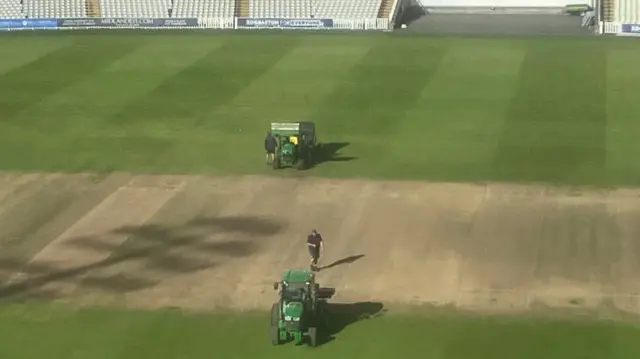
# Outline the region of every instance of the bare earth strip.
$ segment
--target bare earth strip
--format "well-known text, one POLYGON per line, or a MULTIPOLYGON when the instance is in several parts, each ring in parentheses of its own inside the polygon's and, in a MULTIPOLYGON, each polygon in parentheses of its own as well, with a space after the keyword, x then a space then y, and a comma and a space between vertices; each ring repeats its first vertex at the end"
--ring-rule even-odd
MULTIPOLYGON (((379 301, 391 306, 430 304, 482 311, 505 310, 524 311, 539 308, 600 309, 604 306, 628 313, 640 313, 640 246, 637 239, 640 234, 640 191, 626 189, 593 191, 498 184, 490 185, 314 179, 291 179, 256 177, 222 178, 192 176, 120 176, 112 193, 78 215, 77 222, 55 236, 41 232, 51 243, 34 257, 24 276, 14 276, 0 291, 13 294, 42 288, 56 299, 147 308, 176 307, 195 309, 267 309, 275 297, 270 285, 286 267, 307 267, 308 261, 304 240, 307 231, 316 227, 326 238, 326 251, 321 264, 327 267, 318 274, 321 285, 336 288, 335 302, 379 301)), ((0 177, 0 194, 13 191, 17 179, 0 177)))

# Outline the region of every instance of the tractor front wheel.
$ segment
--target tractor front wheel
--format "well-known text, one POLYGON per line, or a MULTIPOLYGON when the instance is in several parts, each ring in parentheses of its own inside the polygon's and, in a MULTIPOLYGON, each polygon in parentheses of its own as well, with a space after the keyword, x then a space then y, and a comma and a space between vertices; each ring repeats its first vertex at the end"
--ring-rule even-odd
POLYGON ((305 160, 303 158, 299 158, 296 163, 296 166, 298 170, 304 170, 306 165, 305 160))
POLYGON ((280 312, 278 303, 273 303, 271 310, 270 333, 272 345, 278 345, 281 343, 279 323, 280 317, 280 312))
POLYGON ((273 160, 272 163, 273 169, 276 170, 280 168, 280 158, 276 155, 273 160))
POLYGON ((317 346, 317 328, 313 327, 311 327, 308 329, 309 341, 310 345, 313 347, 317 346))

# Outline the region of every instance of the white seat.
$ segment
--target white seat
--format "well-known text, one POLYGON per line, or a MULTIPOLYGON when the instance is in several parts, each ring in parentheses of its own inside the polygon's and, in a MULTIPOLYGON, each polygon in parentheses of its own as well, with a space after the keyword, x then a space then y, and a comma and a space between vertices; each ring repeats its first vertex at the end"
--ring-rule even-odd
POLYGON ((85 0, 23 0, 23 11, 25 15, 31 18, 82 18, 87 17, 85 0))
POLYGON ((24 15, 22 11, 22 6, 19 0, 0 0, 0 18, 11 19, 20 18, 24 18, 24 15))
POLYGON ((235 12, 236 0, 175 0, 173 10, 173 17, 180 17, 190 18, 197 17, 208 18, 225 17, 233 17, 235 12))
POLYGON ((382 2, 382 0, 249 0, 249 16, 254 17, 277 18, 310 18, 308 17, 323 18, 357 19, 368 18, 376 18, 382 2))
POLYGON ((101 12, 102 17, 109 18, 131 17, 132 18, 165 18, 169 16, 169 9, 172 7, 171 0, 100 0, 101 12))

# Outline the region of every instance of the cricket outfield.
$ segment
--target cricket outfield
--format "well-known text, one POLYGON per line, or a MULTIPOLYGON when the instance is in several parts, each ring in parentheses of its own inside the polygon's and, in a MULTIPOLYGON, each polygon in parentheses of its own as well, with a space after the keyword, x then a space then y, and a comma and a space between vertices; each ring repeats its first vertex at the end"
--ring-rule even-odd
POLYGON ((312 357, 388 358, 402 355, 452 359, 504 356, 523 358, 632 358, 640 354, 635 325, 590 321, 595 318, 634 320, 640 309, 639 189, 640 167, 635 161, 640 70, 634 65, 640 53, 630 41, 568 38, 469 38, 333 34, 87 34, 3 34, 0 45, 8 56, 0 63, 0 217, 0 296, 7 302, 0 311, 0 357, 109 358, 211 358, 285 357, 299 355, 301 347, 269 348, 266 310, 276 297, 270 286, 284 268, 308 265, 303 238, 314 227, 328 240, 319 283, 336 289, 335 301, 348 308, 334 330, 335 340, 304 355, 312 357), (311 119, 317 123, 320 140, 332 149, 315 168, 302 172, 287 170, 274 174, 264 163, 261 143, 269 122, 311 119), (495 317, 454 314, 462 311, 495 317))

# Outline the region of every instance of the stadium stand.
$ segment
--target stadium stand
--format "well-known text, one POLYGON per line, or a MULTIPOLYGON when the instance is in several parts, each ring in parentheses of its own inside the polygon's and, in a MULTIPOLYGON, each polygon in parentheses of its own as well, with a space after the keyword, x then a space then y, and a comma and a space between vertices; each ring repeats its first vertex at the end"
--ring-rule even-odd
POLYGON ((182 17, 186 18, 195 17, 203 17, 207 18, 220 17, 233 17, 235 9, 235 0, 175 0, 173 8, 173 16, 178 18, 182 17))
POLYGON ((249 0, 249 17, 274 18, 305 18, 310 16, 312 7, 311 5, 311 1, 307 0, 249 0))
POLYGON ((85 0, 23 0, 24 8, 24 15, 30 18, 82 18, 86 17, 86 7, 85 0))
POLYGON ((306 18, 310 17, 323 18, 355 19, 356 18, 376 18, 383 0, 279 0, 250 0, 249 13, 249 17, 280 18, 306 18))
POLYGON ((19 18, 24 18, 22 11, 22 6, 19 0, 0 0, 0 18, 10 19, 19 18))
POLYGON ((101 13, 103 17, 122 18, 132 17, 135 18, 165 18, 169 16, 169 11, 172 7, 171 0, 101 0, 101 13))
POLYGON ((381 6, 382 0, 322 0, 317 2, 317 6, 313 9, 315 17, 340 18, 340 19, 357 18, 376 18, 379 10, 381 6))

